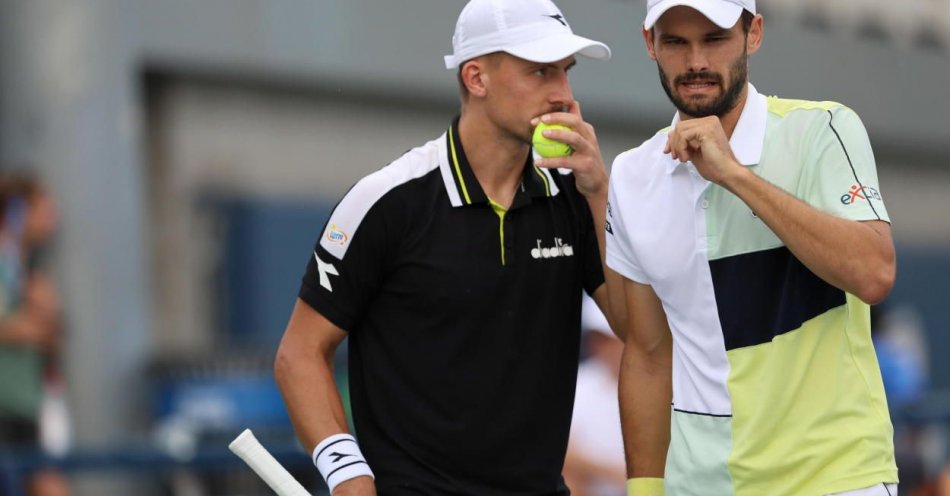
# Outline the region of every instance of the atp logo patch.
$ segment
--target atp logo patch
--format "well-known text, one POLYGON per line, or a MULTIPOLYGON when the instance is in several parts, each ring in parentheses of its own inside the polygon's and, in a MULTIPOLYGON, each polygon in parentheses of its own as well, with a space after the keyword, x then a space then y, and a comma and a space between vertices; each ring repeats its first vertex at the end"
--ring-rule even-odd
POLYGON ((344 231, 334 224, 330 224, 327 229, 326 234, 326 238, 329 242, 341 245, 345 244, 348 240, 348 236, 345 231, 344 231))

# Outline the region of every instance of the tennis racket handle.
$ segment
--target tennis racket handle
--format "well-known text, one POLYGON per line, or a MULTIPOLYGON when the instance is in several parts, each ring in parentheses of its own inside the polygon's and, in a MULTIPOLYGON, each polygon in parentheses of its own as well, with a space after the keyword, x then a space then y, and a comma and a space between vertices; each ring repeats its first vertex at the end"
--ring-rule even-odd
POLYGON ((229 444, 229 449, 239 457, 259 475, 278 496, 310 496, 309 492, 295 479, 290 474, 260 443, 250 429, 246 429, 229 444))

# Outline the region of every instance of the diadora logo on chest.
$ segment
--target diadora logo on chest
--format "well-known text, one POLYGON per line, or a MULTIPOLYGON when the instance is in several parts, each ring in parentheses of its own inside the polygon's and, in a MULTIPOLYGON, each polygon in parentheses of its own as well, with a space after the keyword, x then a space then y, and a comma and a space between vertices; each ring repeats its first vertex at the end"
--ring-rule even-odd
POLYGON ((536 247, 531 250, 531 256, 535 259, 543 259, 563 257, 570 257, 574 255, 573 247, 569 244, 564 243, 562 238, 555 237, 553 241, 553 246, 544 247, 541 239, 536 239, 536 247))

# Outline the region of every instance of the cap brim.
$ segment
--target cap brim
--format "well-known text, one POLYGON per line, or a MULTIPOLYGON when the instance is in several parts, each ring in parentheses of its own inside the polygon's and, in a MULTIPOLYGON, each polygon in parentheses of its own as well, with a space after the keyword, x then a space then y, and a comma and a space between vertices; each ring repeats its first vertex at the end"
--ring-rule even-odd
POLYGON ((644 23, 644 29, 651 29, 662 15, 668 10, 674 7, 681 6, 693 8, 701 13, 716 25, 724 29, 728 29, 734 26, 738 20, 743 10, 743 6, 725 1, 712 3, 707 0, 666 0, 658 3, 648 10, 644 23))
POLYGON ((549 63, 561 60, 576 54, 595 59, 608 60, 611 56, 611 52, 608 46, 602 43, 569 33, 564 33, 551 36, 514 46, 504 48, 504 52, 529 61, 541 63, 549 63))

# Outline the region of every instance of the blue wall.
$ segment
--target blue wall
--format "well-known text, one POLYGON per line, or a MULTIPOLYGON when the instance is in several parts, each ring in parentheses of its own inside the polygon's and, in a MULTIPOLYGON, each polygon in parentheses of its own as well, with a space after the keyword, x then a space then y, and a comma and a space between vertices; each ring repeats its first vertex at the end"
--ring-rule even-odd
POLYGON ((220 315, 229 344, 238 347, 261 347, 275 350, 291 312, 305 268, 332 207, 329 203, 311 203, 258 199, 241 199, 221 202, 219 207, 227 220, 224 254, 220 315))
POLYGON ((920 312, 926 332, 929 350, 930 372, 933 387, 939 389, 950 388, 950 333, 946 332, 950 329, 950 253, 918 248, 898 247, 898 271, 896 284, 886 303, 896 306, 906 304, 920 312))

